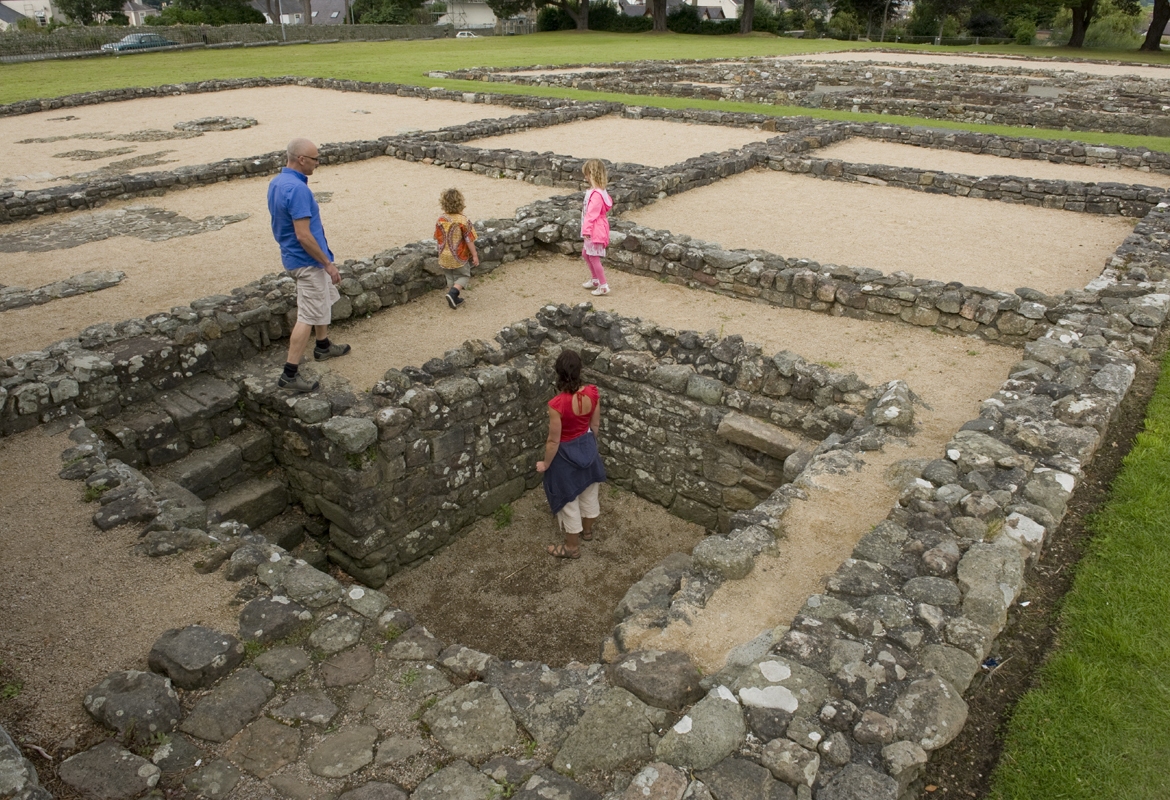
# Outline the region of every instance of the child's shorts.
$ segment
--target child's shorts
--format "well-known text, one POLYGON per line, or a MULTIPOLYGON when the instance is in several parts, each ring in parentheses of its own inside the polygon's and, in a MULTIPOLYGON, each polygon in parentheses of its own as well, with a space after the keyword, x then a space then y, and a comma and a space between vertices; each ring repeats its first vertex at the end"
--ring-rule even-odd
POLYGON ((458 286, 461 289, 466 288, 470 281, 472 276, 471 271, 471 266, 469 263, 455 269, 444 269, 448 289, 458 286))

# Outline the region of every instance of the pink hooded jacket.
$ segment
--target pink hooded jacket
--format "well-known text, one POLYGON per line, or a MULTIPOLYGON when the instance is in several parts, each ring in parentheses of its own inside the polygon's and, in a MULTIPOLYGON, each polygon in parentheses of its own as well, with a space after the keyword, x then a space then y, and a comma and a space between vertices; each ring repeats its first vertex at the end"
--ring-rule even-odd
POLYGON ((582 236, 590 239, 595 245, 608 246, 610 238, 610 227, 607 217, 608 212, 613 206, 613 201, 604 189, 589 188, 585 193, 584 206, 582 217, 581 232, 582 236))

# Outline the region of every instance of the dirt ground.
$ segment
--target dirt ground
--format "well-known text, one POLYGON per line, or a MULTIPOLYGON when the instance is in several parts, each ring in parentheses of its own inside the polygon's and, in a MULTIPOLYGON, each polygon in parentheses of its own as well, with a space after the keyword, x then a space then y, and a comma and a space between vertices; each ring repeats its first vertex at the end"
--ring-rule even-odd
POLYGON ((285 86, 224 91, 92 105, 0 118, 0 145, 9 156, 0 170, 0 187, 29 188, 57 185, 68 176, 93 171, 118 161, 161 153, 155 165, 126 170, 132 173, 215 162, 227 158, 245 158, 284 149, 290 139, 303 136, 320 143, 366 140, 417 130, 432 130, 480 119, 501 118, 527 113, 503 106, 338 91, 297 86, 285 86), (249 117, 260 123, 247 129, 205 133, 201 136, 154 141, 123 141, 81 137, 48 142, 19 143, 25 140, 102 133, 118 136, 145 130, 175 132, 173 124, 213 116, 249 117), (133 151, 94 158, 91 154, 132 147, 133 151), (77 151, 90 151, 85 160, 57 156, 77 151))
POLYGON ((0 583, 0 684, 20 683, 18 696, 0 703, 0 722, 11 732, 18 730, 31 741, 50 750, 91 723, 80 702, 85 692, 115 669, 146 669, 146 656, 157 637, 167 629, 197 623, 235 634, 238 610, 229 605, 238 587, 217 575, 199 575, 193 570, 194 554, 155 560, 130 552, 137 541, 137 528, 131 525, 101 533, 90 520, 98 505, 83 501, 83 483, 58 479, 61 452, 72 444, 65 435, 49 436, 43 428, 0 439, 0 461, 3 465, 4 491, 0 493, 0 560, 5 578, 0 583))
POLYGON ((709 152, 721 152, 774 137, 776 133, 750 128, 733 128, 656 120, 638 120, 608 116, 595 119, 471 141, 468 145, 486 148, 508 148, 522 151, 549 152, 581 158, 599 158, 614 162, 626 162, 658 167, 667 166, 709 152))
POLYGON ((394 575, 382 590, 400 607, 409 611, 440 639, 492 653, 502 659, 540 661, 558 668, 574 660, 589 664, 599 659, 602 640, 613 631, 613 610, 630 586, 663 558, 673 552, 689 552, 705 534, 702 528, 674 517, 664 509, 609 484, 600 491, 601 512, 592 542, 582 542, 580 560, 556 559, 544 554, 543 547, 563 541, 540 487, 530 491, 512 504, 512 523, 498 528, 492 518, 481 519, 467 534, 418 568, 394 575), (461 587, 457 597, 451 596, 451 586, 461 587))
POLYGON ((755 170, 668 198, 625 215, 639 224, 686 234, 731 248, 761 249, 791 257, 809 258, 820 262, 874 268, 886 273, 903 270, 917 277, 1010 291, 1023 286, 1051 293, 1082 287, 1099 274, 1105 262, 1135 224, 1135 220, 1075 213, 978 199, 932 195, 894 188, 828 180, 768 170, 755 170))
POLYGON ((1070 71, 1089 75, 1110 76, 1134 75, 1147 78, 1170 79, 1170 70, 1164 66, 1140 64, 1122 64, 1091 61, 1078 62, 1049 60, 1042 57, 1032 58, 1015 58, 973 55, 952 55, 933 53, 899 52, 877 52, 866 50, 853 50, 833 52, 774 57, 776 61, 843 62, 869 62, 889 64, 909 64, 982 67, 1009 67, 1041 71, 1070 71))
MULTIPOLYGON (((23 233, 48 226, 88 225, 118 210, 143 207, 162 208, 193 220, 244 213, 249 218, 212 231, 156 242, 129 236, 118 236, 63 250, 5 253, 0 268, 0 283, 32 288, 89 270, 116 269, 128 274, 117 287, 3 313, 7 324, 0 328, 0 354, 13 354, 41 348, 97 322, 141 318, 213 294, 223 294, 280 268, 279 251, 272 237, 266 202, 267 180, 261 178, 220 183, 126 203, 113 203, 96 210, 51 217, 0 227, 0 245, 23 233)), ((467 200, 467 213, 473 220, 514 216, 516 207, 561 192, 510 179, 498 179, 389 158, 323 167, 309 179, 314 192, 331 194, 321 208, 326 234, 337 261, 371 256, 385 249, 431 237, 440 212, 438 193, 451 185, 461 189, 467 200)))
POLYGON ((857 137, 814 151, 817 157, 839 159, 854 163, 880 164, 950 172, 974 176, 1010 175, 1028 178, 1090 182, 1114 182, 1162 187, 1170 187, 1170 175, 1127 168, 1054 163, 1033 160, 1006 158, 989 155, 964 153, 877 141, 857 137))

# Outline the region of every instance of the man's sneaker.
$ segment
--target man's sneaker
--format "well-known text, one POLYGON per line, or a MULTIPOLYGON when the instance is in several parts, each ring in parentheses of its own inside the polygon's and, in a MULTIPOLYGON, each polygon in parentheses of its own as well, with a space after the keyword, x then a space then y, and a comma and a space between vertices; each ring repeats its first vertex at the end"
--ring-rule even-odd
POLYGON ((592 295, 596 296, 607 295, 610 291, 608 284, 603 284, 596 287, 591 293, 592 295))
POLYGON ((348 354, 351 350, 351 346, 347 344, 332 343, 327 349, 322 350, 314 347, 314 358, 318 361, 339 357, 348 354))
POLYGON ((446 298, 449 305, 454 311, 463 301, 459 296, 459 291, 457 287, 452 287, 446 294, 446 298))
POLYGON ((465 299, 458 296, 454 298, 454 308, 458 308, 460 306, 465 303, 465 299))
POLYGON ((294 391, 305 393, 315 391, 319 385, 318 381, 312 380, 299 373, 291 380, 285 378, 283 374, 278 378, 278 386, 282 388, 288 388, 294 391))
POLYGON ((582 284, 582 288, 589 289, 593 289, 599 287, 599 282, 595 279, 590 278, 582 284))

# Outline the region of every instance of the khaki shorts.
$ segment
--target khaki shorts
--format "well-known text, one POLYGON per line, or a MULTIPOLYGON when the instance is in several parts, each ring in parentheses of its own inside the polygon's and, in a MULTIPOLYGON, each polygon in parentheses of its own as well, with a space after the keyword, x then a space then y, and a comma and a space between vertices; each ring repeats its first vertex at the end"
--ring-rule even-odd
POLYGON ((472 276, 470 264, 464 264, 463 266, 455 269, 444 269, 448 289, 457 286, 461 289, 465 289, 469 284, 472 276))
POLYGON ((303 267, 286 271, 297 283, 297 303, 298 321, 310 325, 330 325, 333 304, 340 299, 340 293, 324 268, 314 267, 303 267))
POLYGON ((579 533, 583 531, 582 518, 592 519, 599 516, 599 503, 598 496, 600 483, 593 483, 580 493, 576 499, 566 504, 557 514, 557 518, 562 530, 567 533, 579 533))

